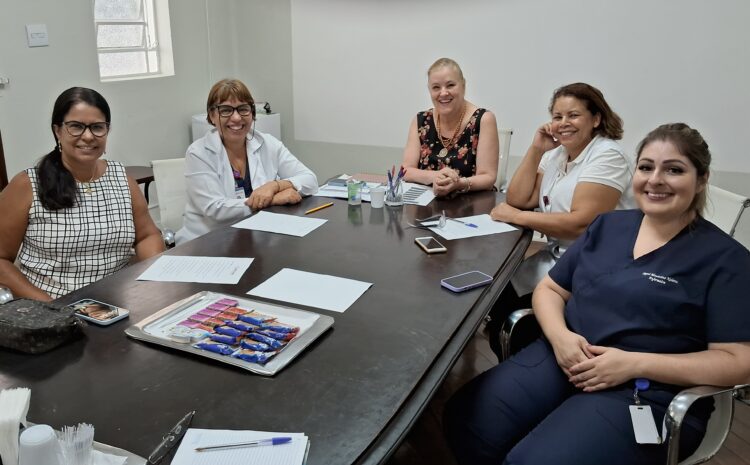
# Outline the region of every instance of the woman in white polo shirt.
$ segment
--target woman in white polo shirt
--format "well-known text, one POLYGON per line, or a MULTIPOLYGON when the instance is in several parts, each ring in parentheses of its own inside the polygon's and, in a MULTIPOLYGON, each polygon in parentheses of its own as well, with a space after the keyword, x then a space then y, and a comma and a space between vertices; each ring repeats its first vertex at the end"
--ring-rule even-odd
POLYGON ((586 83, 574 83, 559 88, 554 92, 549 109, 552 119, 537 130, 531 145, 509 184, 506 201, 496 206, 491 213, 493 219, 533 229, 547 236, 547 246, 523 261, 490 314, 492 320, 489 326, 491 347, 499 355, 498 333, 503 322, 509 313, 518 308, 530 307, 530 296, 536 286, 567 248, 599 214, 615 209, 633 209, 634 204, 629 188, 634 169, 634 160, 626 154, 617 142, 623 135, 622 120, 610 107, 599 90, 586 83))
POLYGON ((254 100, 247 87, 239 80, 225 79, 216 83, 210 91, 207 101, 207 119, 215 127, 188 148, 185 161, 187 200, 182 228, 177 232, 176 243, 182 243, 204 234, 218 227, 230 224, 243 218, 255 211, 275 205, 292 204, 299 202, 302 195, 311 195, 318 190, 317 178, 314 173, 303 164, 278 140, 272 136, 255 130, 254 124, 256 113, 254 100))

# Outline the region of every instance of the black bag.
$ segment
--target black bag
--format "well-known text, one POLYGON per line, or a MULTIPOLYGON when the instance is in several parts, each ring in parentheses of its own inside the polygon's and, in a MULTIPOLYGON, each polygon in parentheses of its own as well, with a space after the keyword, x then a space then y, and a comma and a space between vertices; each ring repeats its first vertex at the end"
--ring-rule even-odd
POLYGON ((70 340, 81 337, 83 322, 75 316, 72 309, 48 303, 27 299, 16 299, 0 306, 0 346, 32 354, 41 353, 48 351, 70 340))

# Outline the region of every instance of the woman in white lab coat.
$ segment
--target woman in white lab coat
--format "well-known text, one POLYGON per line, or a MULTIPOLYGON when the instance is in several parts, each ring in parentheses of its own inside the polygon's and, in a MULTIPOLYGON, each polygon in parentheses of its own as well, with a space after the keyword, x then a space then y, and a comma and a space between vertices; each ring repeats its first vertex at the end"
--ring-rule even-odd
POLYGON ((254 99, 246 86, 239 80, 225 79, 218 82, 212 87, 207 100, 207 119, 214 127, 205 136, 191 144, 186 153, 185 168, 187 199, 182 228, 177 232, 176 240, 178 244, 200 236, 218 227, 230 224, 247 216, 256 211, 275 205, 293 204, 299 202, 303 195, 311 195, 317 191, 318 185, 316 175, 297 159, 278 139, 255 130, 254 125, 256 114, 254 99))

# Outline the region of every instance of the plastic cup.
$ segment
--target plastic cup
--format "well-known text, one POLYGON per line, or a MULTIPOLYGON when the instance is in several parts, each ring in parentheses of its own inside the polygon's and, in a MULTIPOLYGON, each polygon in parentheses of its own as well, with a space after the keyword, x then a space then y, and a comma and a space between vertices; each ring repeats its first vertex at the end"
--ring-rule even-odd
POLYGON ((385 199, 385 188, 381 187, 376 187, 371 189, 370 190, 371 208, 383 208, 385 199))
POLYGON ((347 188, 347 196, 349 205, 361 205, 361 189, 362 185, 361 182, 354 180, 350 180, 346 182, 347 188))
POLYGON ((61 465, 60 450, 57 437, 53 429, 48 425, 36 425, 26 429, 21 433, 19 443, 19 465, 37 465, 41 464, 50 465, 61 465))

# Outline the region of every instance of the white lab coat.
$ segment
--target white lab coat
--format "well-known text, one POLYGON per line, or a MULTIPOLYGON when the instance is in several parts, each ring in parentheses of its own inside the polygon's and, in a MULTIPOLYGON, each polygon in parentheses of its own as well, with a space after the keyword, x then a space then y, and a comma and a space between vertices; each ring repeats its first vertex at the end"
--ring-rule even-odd
MULTIPOLYGON (((187 199, 183 221, 183 226, 176 234, 177 244, 191 240, 221 226, 228 225, 251 214, 251 209, 245 205, 245 198, 236 198, 234 178, 228 156, 217 129, 213 128, 203 137, 192 143, 187 151, 185 159, 185 170, 187 199)), ((250 132, 247 138, 247 153, 251 182, 254 189, 274 180, 288 180, 301 195, 310 195, 317 192, 318 186, 316 175, 303 164, 275 137, 257 131, 250 132)))

